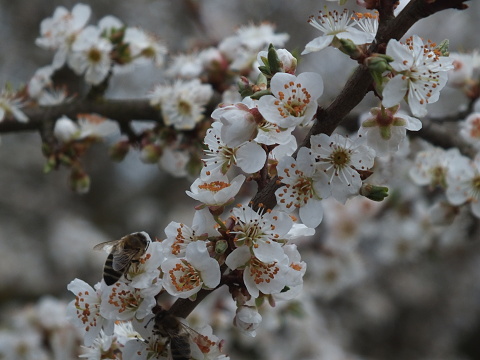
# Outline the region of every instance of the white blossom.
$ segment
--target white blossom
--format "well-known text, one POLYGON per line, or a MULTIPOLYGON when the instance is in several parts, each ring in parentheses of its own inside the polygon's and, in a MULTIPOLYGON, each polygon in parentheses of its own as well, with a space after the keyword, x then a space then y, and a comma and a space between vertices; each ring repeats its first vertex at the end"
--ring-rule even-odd
POLYGON ((165 124, 179 130, 192 130, 204 117, 204 113, 205 107, 213 94, 213 90, 210 84, 203 84, 197 79, 186 81, 177 80, 173 85, 157 85, 150 95, 150 101, 151 105, 156 105, 160 106, 161 115, 165 124))
POLYGON ((258 212, 247 206, 240 206, 232 209, 232 216, 236 223, 231 233, 236 235, 234 241, 237 247, 244 246, 250 247, 253 254, 262 262, 271 262, 283 257, 282 241, 285 242, 285 235, 289 232, 293 225, 293 221, 286 213, 273 210, 267 212, 260 210, 258 212))
POLYGON ((266 153, 260 145, 253 141, 247 141, 235 147, 231 147, 227 146, 221 137, 223 124, 219 122, 214 122, 211 128, 207 130, 204 142, 207 148, 204 152, 208 158, 203 159, 205 166, 203 172, 227 174, 232 165, 236 165, 245 172, 250 174, 259 171, 265 165, 266 159, 266 153))
POLYGON ((28 122, 28 118, 20 109, 23 105, 20 99, 16 97, 13 93, 4 90, 0 94, 0 123, 5 119, 6 115, 12 115, 17 121, 22 122, 28 122))
POLYGON ((440 148, 434 148, 418 152, 413 165, 409 171, 409 175, 416 184, 421 185, 428 185, 433 188, 437 186, 444 188, 447 188, 447 176, 453 166, 456 168, 462 168, 469 167, 469 160, 460 154, 459 150, 455 148, 447 150, 444 150, 440 148))
POLYGON ((260 292, 267 294, 273 294, 281 292, 285 287, 287 283, 287 277, 289 262, 287 255, 283 254, 281 258, 275 261, 265 263, 261 261, 252 254, 250 248, 246 246, 242 246, 237 248, 231 253, 227 257, 225 262, 231 270, 239 269, 243 269, 243 280, 248 291, 252 297, 257 298, 260 292))
POLYGON ((466 202, 470 203, 472 213, 478 218, 480 218, 480 155, 477 155, 473 161, 469 163, 459 162, 454 163, 450 168, 450 170, 447 175, 447 183, 448 187, 446 192, 447 198, 452 205, 460 205, 466 202))
POLYGON ((261 316, 256 308, 251 306, 246 306, 244 305, 237 308, 235 317, 233 323, 242 333, 252 337, 256 336, 256 330, 260 324, 262 320, 262 316, 261 316))
POLYGON ((128 27, 125 31, 123 41, 129 45, 130 53, 135 62, 141 61, 143 59, 153 58, 155 65, 159 67, 163 65, 165 56, 167 53, 167 47, 158 39, 154 35, 150 34, 139 28, 133 27, 128 27))
POLYGON ((421 121, 415 118, 402 113, 398 112, 399 106, 387 109, 383 107, 379 108, 371 108, 370 115, 362 116, 361 125, 358 134, 366 138, 367 144, 370 148, 374 149, 377 156, 384 156, 398 151, 402 144, 406 138, 406 130, 417 131, 421 129, 422 125, 421 121))
POLYGON ((100 310, 102 303, 102 293, 99 288, 93 289, 90 285, 79 279, 74 279, 67 287, 68 290, 74 293, 75 299, 68 304, 67 309, 67 318, 83 332, 85 345, 88 346, 92 345, 95 339, 99 335, 102 327, 109 336, 113 333, 113 323, 100 314, 100 310))
POLYGON ((68 61, 69 66, 75 71, 77 75, 81 75, 85 73, 85 81, 90 84, 97 85, 101 83, 108 75, 112 63, 110 54, 113 49, 113 45, 105 38, 101 37, 101 30, 93 26, 88 26, 77 36, 71 47, 71 52, 68 61))
POLYGON ((59 69, 65 64, 72 45, 76 37, 85 26, 90 16, 91 12, 90 6, 83 4, 76 4, 70 13, 65 7, 61 6, 56 8, 52 17, 43 20, 40 25, 40 31, 41 37, 37 38, 35 43, 42 48, 56 50, 52 65, 54 69, 59 69))
POLYGON ((461 136, 469 143, 473 145, 476 148, 480 150, 480 112, 474 112, 468 116, 465 120, 460 123, 461 130, 460 131, 461 136))
POLYGON ((331 186, 332 196, 340 202, 344 203, 350 196, 358 194, 362 181, 358 172, 367 170, 373 167, 374 161, 374 151, 370 148, 360 143, 358 139, 355 141, 349 138, 336 134, 329 136, 325 134, 311 136, 311 148, 317 160, 316 166, 318 170, 323 172, 327 175, 329 185, 331 186))
POLYGON ((161 267, 164 274, 164 287, 170 295, 182 298, 187 298, 197 293, 203 287, 213 289, 220 283, 220 268, 218 262, 209 255, 205 242, 201 241, 197 241, 189 244, 186 249, 186 253, 184 258, 178 258, 174 257, 168 258, 162 263, 161 267))
POLYGON ((231 182, 226 175, 215 173, 208 175, 204 175, 194 181, 190 188, 191 191, 186 191, 186 194, 194 199, 199 201, 208 206, 221 206, 226 204, 234 198, 240 189, 245 180, 245 176, 241 174, 237 175, 231 182))
POLYGON ((285 156, 281 158, 277 166, 277 170, 279 179, 284 185, 277 189, 275 193, 278 205, 283 211, 290 212, 298 208, 300 219, 306 226, 313 228, 317 227, 323 219, 323 210, 321 200, 329 196, 330 191, 327 185, 328 178, 321 172, 315 172, 315 161, 312 152, 303 146, 299 151, 296 160, 289 156, 285 156))
POLYGON ((316 73, 305 72, 297 76, 285 73, 276 73, 272 78, 270 83, 272 95, 266 95, 261 97, 258 104, 258 109, 267 121, 276 124, 282 128, 287 128, 299 125, 306 125, 310 123, 317 111, 317 100, 323 92, 323 81, 321 76, 316 73))
POLYGON ((302 55, 321 50, 332 44, 335 40, 342 39, 350 40, 355 44, 359 45, 371 42, 371 34, 366 33, 354 28, 351 24, 352 21, 350 12, 346 9, 340 13, 336 10, 325 13, 319 10, 319 14, 316 18, 312 15, 308 21, 312 26, 321 31, 323 35, 318 37, 311 41, 306 45, 302 55))
POLYGON ((142 319, 151 314, 152 312, 152 308, 157 304, 154 296, 158 293, 149 289, 137 289, 123 282, 119 281, 111 286, 104 286, 101 297, 100 313, 103 317, 113 321, 120 320, 142 319))
POLYGON ((383 105, 388 108, 395 106, 405 97, 414 116, 422 117, 427 114, 427 104, 436 102, 439 98, 440 92, 447 82, 447 71, 453 68, 452 60, 439 54, 430 43, 425 45, 420 37, 416 36, 408 38, 405 45, 394 39, 390 40, 387 46, 386 54, 395 60, 389 64, 395 71, 395 75, 387 84, 383 90, 383 105))

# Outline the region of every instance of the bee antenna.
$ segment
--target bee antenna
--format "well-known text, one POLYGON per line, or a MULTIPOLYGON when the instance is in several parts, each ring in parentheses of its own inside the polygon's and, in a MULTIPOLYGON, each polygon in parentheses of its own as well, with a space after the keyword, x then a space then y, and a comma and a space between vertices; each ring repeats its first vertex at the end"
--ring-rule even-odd
POLYGON ((150 322, 155 319, 155 316, 153 316, 153 317, 149 319, 149 321, 145 324, 144 328, 146 329, 150 322))

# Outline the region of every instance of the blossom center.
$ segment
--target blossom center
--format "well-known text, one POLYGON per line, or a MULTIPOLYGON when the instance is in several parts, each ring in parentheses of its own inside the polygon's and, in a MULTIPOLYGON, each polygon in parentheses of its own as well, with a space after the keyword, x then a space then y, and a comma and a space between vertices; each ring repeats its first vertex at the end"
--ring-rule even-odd
POLYGON ((250 265, 250 275, 254 280, 257 285, 263 283, 270 283, 272 279, 274 279, 280 269, 276 264, 278 262, 274 262, 267 264, 262 262, 256 258, 252 258, 250 265))
POLYGON ((336 167, 334 168, 343 168, 347 166, 350 162, 350 152, 343 148, 338 148, 332 152, 329 158, 330 162, 336 167))
POLYGON ((207 190, 215 193, 220 191, 226 188, 230 187, 231 184, 221 181, 214 181, 212 182, 199 185, 199 188, 203 190, 207 190))
POLYGON ((197 270, 189 263, 185 261, 177 263, 175 267, 168 272, 172 283, 179 292, 187 291, 195 288, 201 285, 201 279, 197 270))
POLYGON ((100 51, 98 49, 94 48, 93 48, 91 49, 90 49, 88 54, 88 58, 92 63, 96 63, 100 62, 102 56, 100 51))
POLYGON ((191 104, 189 102, 182 100, 180 100, 177 106, 180 114, 184 115, 188 115, 191 114, 192 110, 191 104))
POLYGON ((124 290, 117 292, 117 288, 113 286, 111 294, 110 293, 108 303, 119 309, 117 312, 122 313, 129 310, 138 308, 141 302, 141 298, 137 298, 134 293, 130 291, 124 290))

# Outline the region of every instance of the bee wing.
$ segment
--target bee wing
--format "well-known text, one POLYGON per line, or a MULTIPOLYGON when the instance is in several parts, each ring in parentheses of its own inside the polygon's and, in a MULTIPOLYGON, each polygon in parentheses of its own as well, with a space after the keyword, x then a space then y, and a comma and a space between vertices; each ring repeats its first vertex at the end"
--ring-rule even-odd
POLYGON ((112 241, 103 242, 96 245, 95 245, 93 249, 97 251, 101 251, 103 250, 107 252, 111 252, 113 246, 119 242, 119 240, 110 240, 112 241))
POLYGON ((117 271, 121 271, 125 269, 131 262, 132 260, 138 252, 138 250, 134 249, 130 249, 126 250, 124 249, 117 251, 113 250, 113 261, 112 265, 114 270, 117 271))

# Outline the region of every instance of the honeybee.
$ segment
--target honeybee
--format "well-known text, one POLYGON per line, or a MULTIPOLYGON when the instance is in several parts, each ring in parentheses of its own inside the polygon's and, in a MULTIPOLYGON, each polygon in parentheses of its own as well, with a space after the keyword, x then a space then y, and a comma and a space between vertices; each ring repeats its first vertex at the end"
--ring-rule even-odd
POLYGON ((103 279, 108 286, 112 285, 120 279, 122 275, 126 274, 132 262, 137 262, 145 253, 151 241, 149 236, 144 232, 139 232, 124 236, 118 240, 109 241, 98 244, 94 247, 94 250, 105 250, 110 251, 105 263, 103 273, 103 279))
MULTIPOLYGON (((154 316, 154 327, 153 325, 154 333, 162 337, 167 338, 170 346, 170 351, 172 360, 190 360, 191 358, 190 335, 186 328, 186 326, 178 320, 178 318, 168 312, 167 310, 162 309, 154 316)), ((195 331, 190 329, 188 330, 195 331)))

